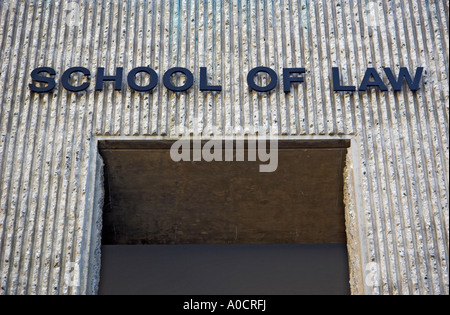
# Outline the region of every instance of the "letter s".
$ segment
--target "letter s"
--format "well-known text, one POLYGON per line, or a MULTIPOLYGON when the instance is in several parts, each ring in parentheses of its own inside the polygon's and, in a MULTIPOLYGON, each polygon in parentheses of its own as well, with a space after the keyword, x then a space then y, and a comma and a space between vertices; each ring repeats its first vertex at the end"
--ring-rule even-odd
POLYGON ((51 77, 41 76, 40 73, 43 72, 47 72, 50 76, 56 75, 56 71, 52 68, 48 67, 42 67, 34 69, 31 73, 31 77, 34 81, 43 83, 47 83, 47 85, 45 86, 39 87, 37 86, 33 83, 29 84, 29 87, 32 92, 36 92, 40 93, 49 92, 55 88, 56 84, 55 80, 51 77))

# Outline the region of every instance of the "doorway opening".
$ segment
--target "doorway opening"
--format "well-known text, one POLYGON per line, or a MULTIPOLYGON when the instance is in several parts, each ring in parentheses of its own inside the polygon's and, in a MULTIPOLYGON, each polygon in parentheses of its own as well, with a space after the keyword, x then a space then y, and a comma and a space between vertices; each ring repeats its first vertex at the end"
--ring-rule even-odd
POLYGON ((254 295, 293 294, 350 294, 343 197, 343 176, 349 140, 278 140, 278 166, 274 172, 260 172, 258 161, 172 161, 169 151, 174 141, 140 140, 99 140, 99 151, 104 161, 105 201, 103 209, 102 254, 99 294, 213 294, 254 295))

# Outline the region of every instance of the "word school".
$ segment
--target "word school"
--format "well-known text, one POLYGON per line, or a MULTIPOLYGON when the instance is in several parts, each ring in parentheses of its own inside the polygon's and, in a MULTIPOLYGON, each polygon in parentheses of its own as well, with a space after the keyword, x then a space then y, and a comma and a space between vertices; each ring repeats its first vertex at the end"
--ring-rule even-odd
MULTIPOLYGON (((138 67, 131 70, 127 76, 128 85, 133 90, 139 92, 151 92, 159 82, 158 74, 151 67, 138 67), (150 78, 148 85, 139 85, 136 81, 136 76, 142 73, 150 78)), ((247 83, 250 89, 259 92, 268 92, 274 89, 278 83, 277 73, 273 69, 266 67, 256 67, 249 71, 247 78, 247 83), (267 77, 267 84, 263 86, 256 84, 254 78, 260 73, 265 73, 267 77)), ((182 67, 175 67, 166 71, 163 76, 163 83, 166 88, 175 92, 183 92, 191 88, 194 82, 194 75, 190 70, 182 67), (182 85, 177 85, 172 81, 172 77, 177 74, 185 76, 182 85)), ((67 90, 73 92, 85 91, 90 85, 90 79, 91 73, 89 69, 82 67, 73 67, 65 70, 60 79, 63 87, 67 90), (73 78, 75 73, 79 73, 85 78, 85 82, 74 86, 73 78)), ((418 67, 413 78, 407 68, 401 67, 397 78, 390 67, 385 67, 384 71, 394 91, 401 91, 405 81, 411 91, 418 91, 424 67, 418 67)), ((31 91, 41 93, 51 92, 56 86, 55 76, 56 72, 53 68, 47 67, 35 68, 31 73, 33 83, 28 84, 31 91)), ((117 67, 114 75, 105 75, 105 68, 99 67, 96 74, 95 91, 102 91, 106 83, 114 83, 114 90, 122 91, 124 72, 123 67, 117 67)), ((375 68, 367 68, 360 85, 358 91, 366 91, 370 88, 377 88, 382 91, 388 91, 387 87, 380 75, 375 68)), ((283 68, 283 89, 285 93, 289 93, 292 85, 304 82, 305 68, 283 68)), ((356 86, 346 85, 341 82, 339 68, 333 66, 332 73, 333 90, 337 92, 352 92, 357 91, 356 86)), ((219 85, 209 85, 207 81, 207 67, 200 67, 200 90, 220 92, 223 87, 219 85)))

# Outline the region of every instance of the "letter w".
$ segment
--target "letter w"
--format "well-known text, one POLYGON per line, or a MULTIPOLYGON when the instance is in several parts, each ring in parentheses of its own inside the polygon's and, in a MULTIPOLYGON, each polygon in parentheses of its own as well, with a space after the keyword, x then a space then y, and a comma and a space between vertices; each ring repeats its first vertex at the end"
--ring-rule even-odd
POLYGON ((419 85, 422 75, 423 71, 423 67, 418 67, 416 71, 416 73, 414 79, 412 79, 407 69, 408 68, 401 67, 400 70, 399 75, 397 80, 395 77, 390 68, 384 68, 384 70, 390 82, 393 87, 394 91, 401 91, 402 85, 405 79, 411 91, 416 91, 419 89, 419 85))

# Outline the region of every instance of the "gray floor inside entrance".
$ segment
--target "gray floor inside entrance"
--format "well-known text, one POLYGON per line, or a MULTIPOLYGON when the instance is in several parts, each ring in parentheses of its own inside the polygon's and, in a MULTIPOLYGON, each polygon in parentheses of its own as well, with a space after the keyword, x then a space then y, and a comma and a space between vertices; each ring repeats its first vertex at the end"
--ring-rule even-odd
POLYGON ((102 263, 99 293, 105 295, 122 294, 145 295, 301 295, 340 295, 349 294, 349 280, 346 244, 294 244, 292 245, 106 245, 102 246, 102 263))

